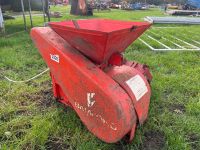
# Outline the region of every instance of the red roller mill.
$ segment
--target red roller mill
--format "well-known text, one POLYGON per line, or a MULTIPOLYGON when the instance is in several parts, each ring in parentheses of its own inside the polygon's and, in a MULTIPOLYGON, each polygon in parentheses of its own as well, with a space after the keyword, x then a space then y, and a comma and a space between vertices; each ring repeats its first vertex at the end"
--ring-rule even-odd
POLYGON ((91 132, 100 139, 109 143, 113 143, 118 141, 128 135, 129 139, 125 139, 129 141, 133 139, 136 125, 142 125, 147 117, 151 92, 149 82, 150 84, 152 78, 150 73, 146 64, 141 65, 136 62, 127 62, 121 53, 146 30, 152 25, 147 23, 120 21, 100 19, 90 19, 88 20, 68 21, 48 23, 49 27, 33 28, 31 31, 31 38, 50 69, 50 74, 53 82, 54 96, 60 100, 63 103, 75 109, 80 118, 91 132))

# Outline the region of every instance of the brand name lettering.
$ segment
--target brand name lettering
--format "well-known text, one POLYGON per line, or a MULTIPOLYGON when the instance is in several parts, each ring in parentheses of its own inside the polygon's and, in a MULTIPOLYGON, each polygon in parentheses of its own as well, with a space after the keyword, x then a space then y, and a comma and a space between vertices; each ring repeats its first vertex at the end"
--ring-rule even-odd
POLYGON ((103 117, 97 114, 91 112, 91 110, 88 110, 82 106, 80 106, 76 101, 75 104, 76 108, 77 108, 81 110, 85 113, 86 113, 87 117, 89 115, 90 116, 98 118, 102 121, 102 123, 107 125, 107 126, 113 130, 117 130, 117 127, 115 127, 114 123, 111 123, 111 124, 106 121, 103 117))

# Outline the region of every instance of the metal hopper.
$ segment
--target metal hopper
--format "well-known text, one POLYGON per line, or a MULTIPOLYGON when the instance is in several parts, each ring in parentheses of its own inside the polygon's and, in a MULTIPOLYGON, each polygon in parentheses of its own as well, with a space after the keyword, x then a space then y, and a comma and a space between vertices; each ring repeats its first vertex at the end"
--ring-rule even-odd
POLYGON ((82 20, 74 21, 76 20, 49 23, 49 26, 55 31, 70 44, 81 52, 91 60, 96 63, 100 64, 109 58, 113 53, 117 52, 121 53, 122 52, 134 41, 145 31, 152 25, 149 23, 135 22, 121 21, 101 19, 89 19, 87 20, 82 20))

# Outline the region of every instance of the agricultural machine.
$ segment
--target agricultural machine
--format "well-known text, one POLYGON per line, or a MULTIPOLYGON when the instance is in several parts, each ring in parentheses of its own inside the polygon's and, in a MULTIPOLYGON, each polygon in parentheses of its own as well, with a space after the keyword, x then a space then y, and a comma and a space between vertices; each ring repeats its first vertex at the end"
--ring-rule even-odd
POLYGON ((109 4, 106 2, 102 2, 104 3, 100 4, 100 8, 103 12, 103 10, 107 10, 111 11, 109 7, 109 4))
POLYGON ((65 6, 69 5, 68 0, 66 0, 64 3, 60 3, 64 6, 65 6))
POLYGON ((119 9, 119 5, 113 4, 115 3, 110 3, 110 4, 109 8, 118 9, 119 9))
POLYGON ((151 93, 150 84, 152 78, 149 70, 149 66, 145 63, 142 65, 135 62, 130 62, 126 60, 121 53, 146 30, 152 25, 148 23, 120 21, 101 19, 90 19, 74 21, 76 20, 48 23, 49 27, 32 28, 31 33, 31 37, 38 50, 50 69, 50 75, 52 79, 54 95, 58 100, 74 109, 77 113, 82 121, 93 134, 105 142, 112 143, 116 142, 123 138, 130 142, 133 139, 136 126, 143 124, 147 117, 151 93))
POLYGON ((129 7, 133 9, 141 9, 142 8, 142 4, 128 4, 129 7))
POLYGON ((136 9, 132 8, 130 4, 129 4, 125 1, 119 3, 121 3, 121 9, 124 10, 134 10, 136 9))
POLYGON ((200 0, 188 0, 188 1, 185 5, 184 9, 187 10, 189 9, 192 10, 200 9, 200 0))
POLYGON ((49 0, 49 1, 51 5, 60 4, 62 3, 61 0, 49 0))

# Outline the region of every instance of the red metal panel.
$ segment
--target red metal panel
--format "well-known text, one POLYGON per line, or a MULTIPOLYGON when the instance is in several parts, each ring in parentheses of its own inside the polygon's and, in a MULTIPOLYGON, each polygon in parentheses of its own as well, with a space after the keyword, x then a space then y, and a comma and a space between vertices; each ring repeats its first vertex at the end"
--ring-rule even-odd
POLYGON ((109 58, 113 53, 117 52, 117 51, 121 53, 123 51, 134 41, 147 29, 153 24, 147 23, 122 21, 120 21, 101 19, 89 19, 87 20, 78 20, 77 22, 80 28, 80 29, 76 28, 73 22, 74 21, 69 21, 57 22, 49 23, 49 26, 54 30, 68 42, 74 47, 78 49, 80 51, 91 60, 96 63, 100 64, 109 58))
POLYGON ((152 79, 152 77, 149 71, 149 68, 148 64, 147 66, 145 62, 143 65, 139 64, 136 62, 128 62, 126 59, 126 57, 123 61, 123 65, 125 65, 136 69, 140 72, 145 76, 146 74, 148 82, 150 83, 152 79))
POLYGON ((108 63, 108 64, 116 66, 121 66, 123 62, 123 55, 119 53, 115 53, 109 58, 108 63))
POLYGON ((135 110, 136 108, 136 113, 137 113, 140 125, 142 125, 144 121, 145 121, 147 117, 151 93, 150 86, 147 80, 142 73, 135 69, 131 67, 123 65, 124 66, 117 67, 119 66, 116 66, 108 70, 106 70, 106 72, 108 75, 122 86, 131 98, 134 104, 135 110), (132 79, 131 84, 133 85, 128 84, 127 81, 129 80, 132 79), (131 86, 134 85, 134 87, 131 86))
POLYGON ((70 45, 50 28, 35 28, 31 30, 31 36, 34 43, 47 64, 50 69, 52 74, 55 79, 55 83, 59 85, 70 102, 84 123, 90 131, 102 140, 106 142, 113 143, 119 141, 127 133, 134 127, 135 123, 136 117, 134 106, 129 96, 123 88, 78 51, 70 45))

